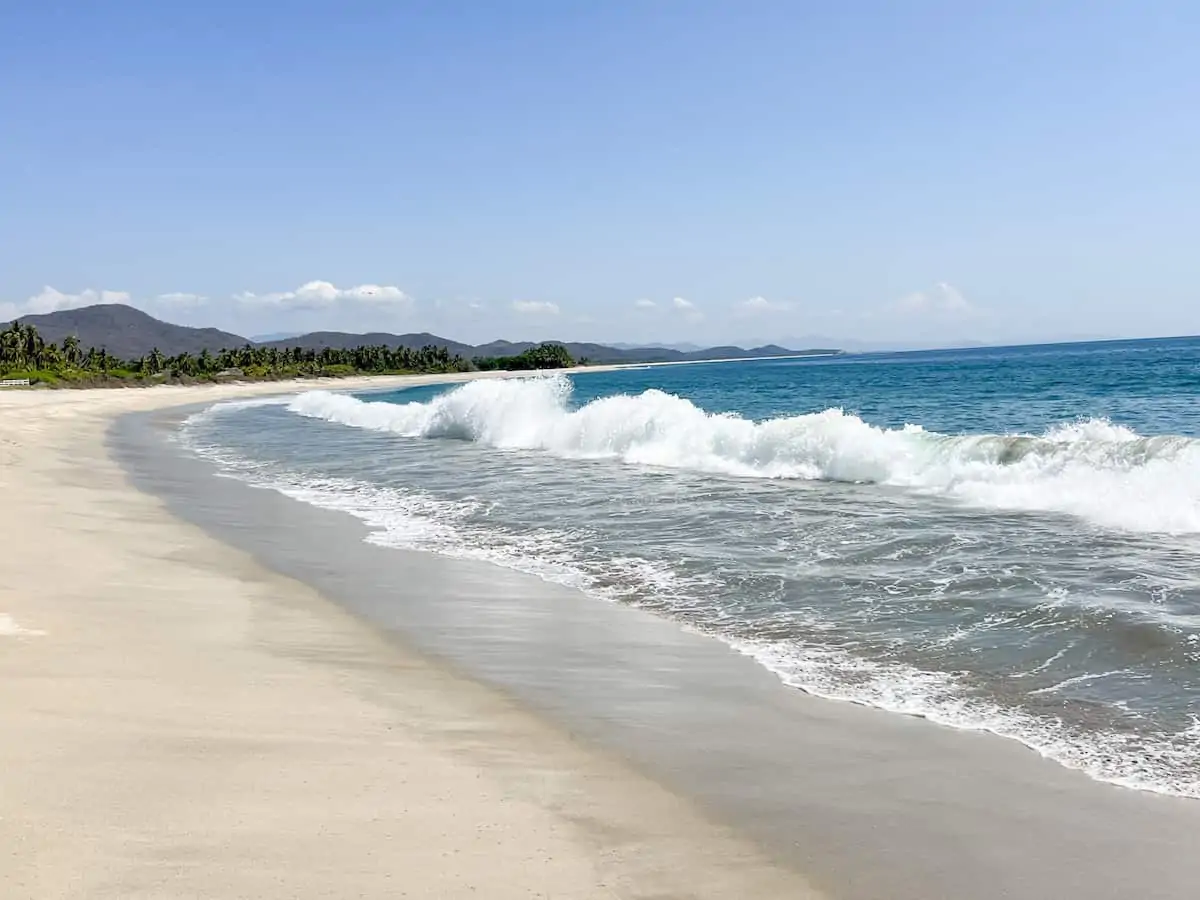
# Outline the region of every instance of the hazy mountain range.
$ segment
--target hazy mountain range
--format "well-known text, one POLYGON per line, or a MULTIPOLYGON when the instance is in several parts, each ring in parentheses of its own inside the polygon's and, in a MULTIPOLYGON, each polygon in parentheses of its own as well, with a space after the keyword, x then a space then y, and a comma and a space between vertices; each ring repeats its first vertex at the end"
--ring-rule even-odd
MULTIPOLYGON (((34 325, 47 342, 61 343, 67 335, 75 335, 83 346, 102 348, 125 360, 139 357, 156 348, 167 356, 240 347, 249 344, 283 348, 300 347, 318 350, 328 347, 345 348, 367 345, 418 348, 429 345, 446 347, 450 353, 468 358, 516 355, 536 343, 496 341, 481 345, 471 345, 427 333, 395 334, 378 332, 362 334, 324 331, 297 335, 262 335, 256 340, 211 328, 196 328, 166 323, 130 306, 115 304, 103 304, 45 314, 22 317, 21 322, 34 325)), ((782 356, 803 353, 836 351, 815 349, 795 350, 774 343, 751 347, 727 346, 701 348, 690 345, 663 347, 562 342, 574 358, 599 363, 629 363, 782 356)))

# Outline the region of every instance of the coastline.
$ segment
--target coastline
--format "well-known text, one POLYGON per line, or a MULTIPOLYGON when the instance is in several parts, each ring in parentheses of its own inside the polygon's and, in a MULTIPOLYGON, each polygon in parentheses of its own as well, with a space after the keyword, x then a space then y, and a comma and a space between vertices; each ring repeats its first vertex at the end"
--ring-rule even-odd
MULTIPOLYGON (((832 897, 919 900, 932 896, 1184 899, 1200 877, 1200 804, 1100 785, 1005 740, 801 694, 726 646, 635 610, 603 604, 504 569, 366 545, 362 523, 227 479, 214 479, 201 462, 183 464, 157 445, 179 412, 126 416, 117 423, 118 455, 143 492, 130 491, 102 442, 116 411, 50 403, 12 428, 7 397, 51 394, 0 395, 0 472, 22 472, 3 486, 30 510, 28 534, 53 545, 48 528, 59 528, 83 560, 115 545, 124 555, 126 587, 121 616, 162 641, 162 628, 178 626, 167 645, 194 657, 217 632, 259 662, 303 664, 280 693, 310 714, 313 695, 341 710, 346 694, 399 714, 405 752, 379 758, 377 720, 346 708, 343 719, 310 723, 341 751, 341 765, 375 773, 373 796, 419 790, 393 776, 423 753, 476 763, 472 777, 506 813, 532 797, 533 814, 480 870, 530 872, 521 834, 540 846, 558 836, 554 860, 579 862, 553 896, 812 896, 810 882, 832 897), (170 622, 153 596, 125 597, 130 587, 153 589, 142 569, 151 561, 170 604, 170 622), (211 584, 194 596, 198 568, 238 598, 213 608, 211 584), (405 608, 377 600, 383 595, 405 598, 405 608), (93 509, 101 498, 126 514, 93 509)), ((0 650, 38 648, 62 634, 103 644, 118 600, 56 573, 50 583, 68 586, 66 606, 49 609, 0 588, 0 613, 39 635, 0 638, 0 650)), ((202 688, 218 692, 206 714, 223 718, 235 675, 216 666, 178 671, 174 682, 190 701, 202 688)), ((0 797, 15 797, 62 768, 32 764, 12 747, 0 749, 0 797)), ((15 692, 0 699, 0 715, 33 705, 88 718, 61 690, 34 702, 15 692)), ((163 388, 163 402, 119 404, 121 413, 222 399, 211 392, 163 388)), ((111 666, 135 666, 146 641, 125 639, 103 647, 111 666)), ((50 546, 19 560, 28 586, 53 571, 50 546)), ((244 798, 254 815, 283 817, 279 791, 244 798)), ((475 824, 465 812, 443 840, 466 841, 475 824)), ((430 883, 413 895, 459 896, 452 887, 430 883)), ((196 760, 158 760, 194 779, 196 760)), ((485 896, 538 896, 527 886, 499 893, 488 883, 485 896)), ((46 665, 69 668, 76 660, 47 649, 46 665)), ((345 802, 346 784, 323 794, 325 804, 345 802)), ((204 860, 221 861, 233 849, 209 846, 204 860)), ((282 393, 277 383, 244 390, 241 395, 282 393)), ((485 818, 499 814, 495 802, 469 807, 485 818)), ((69 811, 60 810, 55 828, 78 827, 69 811)), ((12 687, 16 662, 5 655, 5 685, 12 687)), ((154 707, 142 703, 131 708, 139 724, 154 707)), ((242 716, 241 726, 258 735, 258 717, 242 716)), ((73 736, 80 746, 92 736, 84 722, 73 736)), ((371 845, 398 860, 394 841, 371 845)), ((73 865, 43 857, 38 870, 73 865)), ((2 585, 20 585, 5 562, 2 585)), ((316 759, 295 761, 311 779, 316 759)), ((160 703, 177 702, 172 691, 159 690, 160 703)), ((239 891, 271 896, 247 881, 239 891)), ((44 797, 25 805, 43 816, 44 797)), ((131 779, 139 766, 120 760, 131 779)), ((6 811, 0 837, 14 824, 6 811)), ((44 889, 29 896, 69 896, 44 889)))
POLYGON ((77 385, 72 383, 52 385, 32 384, 26 379, 7 381, 0 378, 0 386, 5 394, 33 391, 46 391, 177 390, 235 391, 236 396, 256 396, 262 394, 285 394, 317 389, 365 391, 423 384, 452 383, 483 378, 514 378, 556 374, 569 375, 636 369, 777 360, 787 361, 834 358, 847 355, 845 351, 839 351, 758 357, 721 357, 706 359, 591 364, 549 369, 488 370, 423 374, 368 374, 291 378, 182 383, 131 383, 119 380, 110 383, 77 385))
MULTIPOLYGON (((140 410, 325 386, 308 382, 134 391, 22 392, 0 395, 0 483, 9 525, 0 564, 0 713, 6 732, 0 747, 0 879, 16 897, 224 896, 816 897, 805 881, 678 797, 608 755, 586 748, 497 692, 453 674, 381 634, 300 583, 265 569, 248 556, 167 513, 160 501, 133 488, 107 451, 104 433, 115 416, 140 410)), ((343 389, 388 386, 372 378, 336 382, 343 389)), ((392 386, 430 381, 403 377, 392 386)))

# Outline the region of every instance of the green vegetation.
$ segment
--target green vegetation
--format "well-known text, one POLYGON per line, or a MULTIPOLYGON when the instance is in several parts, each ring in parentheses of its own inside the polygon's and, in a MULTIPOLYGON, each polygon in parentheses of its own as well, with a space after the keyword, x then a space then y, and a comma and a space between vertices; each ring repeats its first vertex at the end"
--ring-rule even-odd
POLYGON ((0 379, 29 379, 32 383, 53 386, 83 386, 237 380, 270 380, 300 377, 334 377, 365 374, 437 373, 500 369, 515 370, 569 367, 575 363, 565 348, 558 344, 541 344, 516 356, 467 361, 436 345, 418 349, 364 346, 347 349, 326 348, 318 351, 312 349, 247 346, 210 353, 207 349, 196 355, 185 353, 169 358, 156 349, 134 360, 120 360, 100 348, 83 349, 75 336, 65 338, 61 347, 43 340, 34 326, 14 322, 0 334, 0 379))
POLYGON ((477 358, 473 360, 474 368, 485 371, 492 370, 535 370, 573 367, 576 363, 563 345, 556 343, 542 343, 515 356, 503 357, 477 358))
POLYGON ((332 377, 359 374, 436 373, 469 370, 470 364, 441 347, 429 346, 417 350, 372 346, 343 349, 326 348, 322 350, 249 346, 212 353, 206 350, 197 355, 185 353, 169 358, 156 349, 134 360, 119 360, 100 348, 83 349, 76 337, 66 337, 61 347, 43 340, 35 327, 14 322, 0 334, 0 378, 27 378, 34 383, 62 386, 77 386, 233 380, 269 380, 297 377, 332 377))

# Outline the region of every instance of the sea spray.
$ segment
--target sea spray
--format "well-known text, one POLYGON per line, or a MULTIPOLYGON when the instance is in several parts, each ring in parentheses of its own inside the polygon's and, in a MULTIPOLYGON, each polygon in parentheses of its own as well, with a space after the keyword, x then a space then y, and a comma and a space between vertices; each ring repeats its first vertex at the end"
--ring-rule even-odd
POLYGON ((314 505, 353 513, 370 527, 370 542, 495 563, 664 616, 746 651, 787 682, 810 692, 1010 737, 1104 781, 1195 797, 1199 786, 1200 590, 1196 533, 1163 534, 1195 513, 1193 434, 1200 435, 1193 389, 1176 351, 1157 361, 1122 353, 1054 355, 1052 365, 1015 350, 967 367, 935 355, 799 366, 764 364, 662 369, 400 391, 357 398, 316 393, 270 407, 239 409, 196 419, 192 435, 217 451, 227 472, 314 505), (1142 363, 1154 377, 1133 377, 1142 363))
MULTIPOLYGON (((858 703, 963 729, 988 732, 1019 741, 1045 756, 1104 782, 1187 797, 1200 797, 1200 723, 1182 733, 1136 732, 1106 727, 1089 729, 1022 708, 1022 698, 1055 692, 1071 684, 1103 677, 1103 673, 1050 678, 1049 687, 994 697, 980 691, 968 673, 924 668, 901 659, 865 656, 861 639, 838 647, 836 630, 815 611, 789 610, 776 638, 754 637, 728 608, 730 586, 717 574, 681 573, 676 559, 599 550, 605 535, 573 527, 516 529, 488 514, 478 499, 451 500, 407 487, 387 487, 353 479, 303 474, 265 465, 200 440, 194 430, 212 422, 198 416, 189 421, 188 445, 240 479, 318 507, 351 514, 369 527, 369 543, 491 563, 581 590, 598 599, 626 603, 661 612, 752 657, 787 684, 821 697, 858 703)), ((1096 609, 1092 615, 1064 592, 1054 591, 1030 614, 1048 624, 1052 611, 1061 611, 1063 622, 1090 616, 1093 628, 1110 627, 1115 614, 1142 630, 1153 629, 1160 644, 1167 634, 1197 627, 1194 617, 1173 616, 1159 608, 1096 609)), ((970 627, 955 629, 937 643, 949 646, 975 632, 985 642, 988 629, 1018 615, 990 613, 970 627)), ((1022 682, 1055 667, 1070 645, 1028 670, 1009 676, 1022 682)), ((745 606, 745 581, 736 586, 737 606, 745 606)))
POLYGON ((948 497, 982 508, 1066 513, 1104 527, 1141 532, 1200 533, 1200 444, 1194 439, 1173 436, 1145 437, 1101 418, 1060 424, 1039 435, 946 435, 927 431, 918 425, 883 429, 841 409, 755 421, 733 414, 709 413, 686 399, 657 390, 601 398, 572 409, 570 381, 561 375, 525 379, 471 382, 424 402, 401 403, 371 402, 320 390, 295 397, 287 409, 302 416, 408 437, 452 439, 504 450, 534 450, 576 459, 612 459, 628 463, 734 476, 878 484, 948 497))

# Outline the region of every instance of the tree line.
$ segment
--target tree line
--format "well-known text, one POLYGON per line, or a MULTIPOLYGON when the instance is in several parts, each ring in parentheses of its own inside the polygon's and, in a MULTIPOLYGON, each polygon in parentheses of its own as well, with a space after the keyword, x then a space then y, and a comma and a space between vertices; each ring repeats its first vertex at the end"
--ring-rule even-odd
MULTIPOLYGON (((563 345, 554 343, 542 343, 513 356, 503 357, 490 357, 474 358, 473 363, 478 370, 525 370, 567 368, 577 364, 563 345)), ((582 360, 580 364, 586 364, 587 360, 582 360)))
POLYGON ((134 359, 119 359, 102 348, 83 348, 75 335, 64 338, 61 346, 44 341, 34 326, 14 321, 0 335, 0 376, 8 378, 29 378, 31 382, 54 384, 88 384, 116 380, 136 383, 169 380, 181 382, 240 378, 267 379, 368 374, 440 373, 495 369, 519 370, 567 367, 575 364, 565 348, 557 344, 541 344, 516 356, 470 360, 451 354, 446 347, 430 345, 416 349, 379 345, 324 349, 267 347, 248 344, 243 347, 166 356, 157 349, 134 359))

